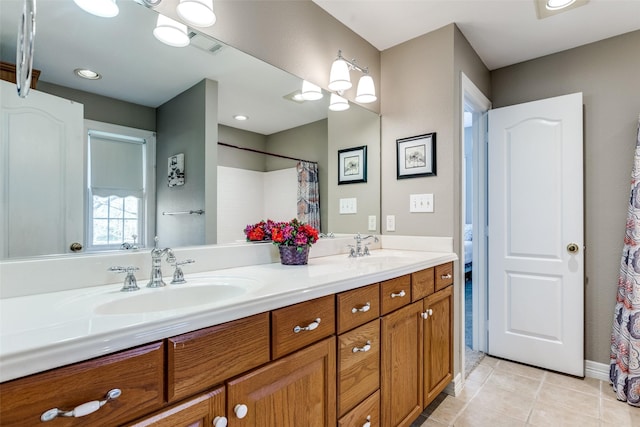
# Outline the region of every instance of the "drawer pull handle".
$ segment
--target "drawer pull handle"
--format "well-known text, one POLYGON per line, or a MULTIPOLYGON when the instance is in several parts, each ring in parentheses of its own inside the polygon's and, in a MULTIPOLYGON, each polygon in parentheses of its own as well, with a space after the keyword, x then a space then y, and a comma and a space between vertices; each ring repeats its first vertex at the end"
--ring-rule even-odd
POLYGON ((431 309, 427 309, 425 312, 421 313, 421 317, 426 320, 429 317, 433 315, 433 310, 431 309))
POLYGON ((441 275, 441 279, 444 280, 450 279, 452 278, 452 274, 450 273, 445 274, 447 275, 441 275))
POLYGON ((368 352, 371 348, 371 341, 368 340, 364 346, 360 347, 354 347, 352 350, 353 353, 362 352, 368 352))
POLYGON ((316 317, 315 321, 311 322, 307 327, 296 326, 292 329, 294 333, 298 333, 302 331, 311 331, 316 329, 319 325, 321 321, 321 319, 316 317))
POLYGON ((234 411, 235 413, 237 418, 242 419, 247 416, 248 411, 248 409, 247 405, 243 404, 238 404, 234 407, 234 411))
POLYGON ((70 411, 66 411, 55 408, 48 410, 41 415, 41 421, 44 422, 50 421, 60 416, 63 417, 82 417, 90 414, 98 410, 108 402, 121 396, 122 393, 120 389, 113 389, 108 392, 103 400, 98 400, 87 402, 76 407, 70 411))
POLYGON ((371 425, 371 416, 369 416, 371 415, 367 416, 366 421, 362 426, 363 427, 370 427, 371 425))
POLYGON ((216 416, 213 421, 212 425, 215 427, 227 427, 228 421, 226 417, 216 416))
POLYGON ((370 310, 371 306, 370 302, 368 302, 363 305, 363 306, 359 308, 353 307, 351 311, 354 314, 358 312, 366 312, 370 310))
POLYGON ((404 297, 406 294, 404 290, 399 291, 401 292, 395 293, 391 293, 390 296, 392 298, 400 297, 404 297))

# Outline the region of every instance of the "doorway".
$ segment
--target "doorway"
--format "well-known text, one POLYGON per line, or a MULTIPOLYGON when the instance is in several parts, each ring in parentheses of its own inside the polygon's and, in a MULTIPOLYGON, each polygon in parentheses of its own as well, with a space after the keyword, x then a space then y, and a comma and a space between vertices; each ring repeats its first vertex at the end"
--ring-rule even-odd
POLYGON ((487 222, 486 207, 487 185, 486 175, 487 153, 486 137, 487 133, 487 112, 491 107, 491 103, 463 72, 461 78, 461 109, 463 116, 461 120, 462 149, 461 212, 460 276, 465 279, 460 283, 464 292, 460 292, 461 324, 465 326, 462 330, 461 348, 466 349, 462 353, 462 364, 466 371, 471 369, 487 349, 487 336, 486 319, 487 301, 486 284, 487 270, 486 253, 487 249, 486 226, 487 222))

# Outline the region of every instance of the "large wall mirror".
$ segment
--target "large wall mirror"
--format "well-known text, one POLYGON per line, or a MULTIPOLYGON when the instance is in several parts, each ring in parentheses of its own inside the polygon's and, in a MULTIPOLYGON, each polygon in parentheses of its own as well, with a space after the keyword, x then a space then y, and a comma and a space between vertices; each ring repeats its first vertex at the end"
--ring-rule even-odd
MULTIPOLYGON (((162 245, 173 247, 241 242, 245 225, 269 217, 282 221, 295 214, 296 158, 319 163, 321 226, 323 232, 345 233, 366 232, 372 215, 379 230, 380 200, 380 124, 379 115, 354 104, 345 112, 328 111, 329 93, 317 101, 296 101, 303 80, 190 28, 191 45, 180 48, 166 46, 152 36, 158 13, 133 1, 120 1, 120 14, 113 18, 100 18, 83 12, 72 0, 38 0, 34 68, 41 72, 36 86, 25 102, 43 93, 81 105, 80 146, 68 147, 61 145, 71 131, 60 131, 56 142, 53 114, 63 110, 54 104, 41 110, 49 124, 42 124, 28 115, 21 118, 28 131, 7 132, 0 149, 2 199, 0 260, 68 253, 71 243, 78 241, 85 247, 81 252, 121 248, 101 244, 94 224, 111 218, 109 209, 125 211, 120 225, 127 222, 127 193, 100 212, 88 200, 105 200, 109 197, 102 190, 123 179, 141 183, 148 204, 135 212, 145 218, 146 229, 135 232, 138 246, 150 246, 156 233, 162 245), (368 182, 338 186, 338 150, 367 145, 368 182), (340 214, 339 201, 344 198, 357 198, 358 213, 340 214), (118 146, 126 150, 128 162, 112 162, 109 146, 118 146), (99 80, 80 79, 73 71, 80 68, 91 69, 102 74, 99 80), (171 181, 172 167, 183 168, 184 180, 171 181), (235 115, 247 115, 249 120, 237 121, 235 115), (135 160, 148 169, 138 170, 135 160), (240 150, 229 145, 253 150, 240 150)), ((1 61, 14 64, 17 33, 23 0, 4 0, 0 3, 1 61)), ((17 129, 9 117, 16 99, 15 88, 2 83, 3 123, 17 129)), ((132 245, 131 233, 125 226, 122 233, 132 245)))

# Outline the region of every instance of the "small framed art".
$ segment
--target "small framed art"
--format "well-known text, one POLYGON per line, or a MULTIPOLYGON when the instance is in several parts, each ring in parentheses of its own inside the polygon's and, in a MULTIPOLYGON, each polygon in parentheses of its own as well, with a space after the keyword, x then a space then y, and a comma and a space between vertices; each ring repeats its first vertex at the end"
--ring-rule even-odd
POLYGON ((397 179, 410 178, 436 175, 436 132, 407 138, 397 139, 397 179))
POLYGON ((362 146, 339 150, 338 153, 338 185, 346 184, 367 182, 367 146, 362 146))

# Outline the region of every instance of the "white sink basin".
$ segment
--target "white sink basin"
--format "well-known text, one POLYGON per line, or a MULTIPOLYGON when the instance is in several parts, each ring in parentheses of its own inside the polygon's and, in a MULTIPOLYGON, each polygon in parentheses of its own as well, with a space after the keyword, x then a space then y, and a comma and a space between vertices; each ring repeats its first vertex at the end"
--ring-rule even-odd
MULTIPOLYGON (((102 304, 95 308, 95 314, 109 315, 132 314, 167 311, 210 304, 241 296, 248 292, 247 287, 236 284, 232 284, 225 281, 220 283, 215 283, 186 287, 179 287, 182 285, 172 285, 162 288, 149 290, 143 293, 136 293, 128 294, 123 298, 116 299, 102 304)), ((246 280, 247 284, 254 281, 246 280)))

